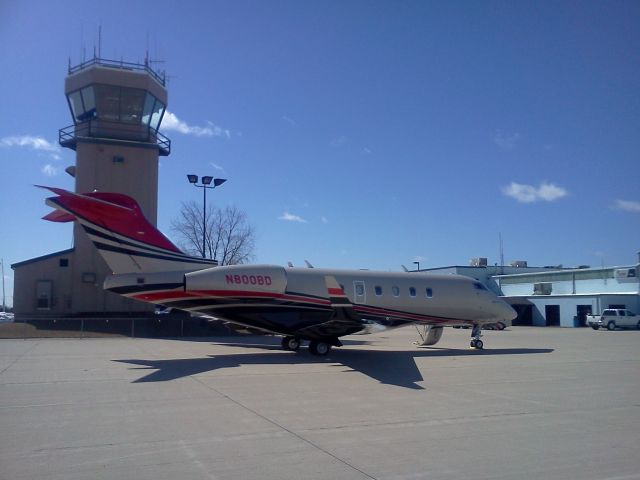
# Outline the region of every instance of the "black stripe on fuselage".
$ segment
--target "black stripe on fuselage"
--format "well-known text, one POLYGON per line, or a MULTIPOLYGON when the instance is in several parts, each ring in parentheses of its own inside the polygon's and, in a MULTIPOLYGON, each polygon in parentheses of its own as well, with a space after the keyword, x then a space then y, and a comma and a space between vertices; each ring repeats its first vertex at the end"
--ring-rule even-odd
POLYGON ((195 264, 211 263, 212 268, 218 264, 210 261, 203 261, 206 259, 185 256, 183 257, 176 257, 145 252, 137 251, 121 247, 112 246, 95 240, 92 241, 98 249, 127 255, 143 257, 161 260, 172 261, 180 263, 195 264))

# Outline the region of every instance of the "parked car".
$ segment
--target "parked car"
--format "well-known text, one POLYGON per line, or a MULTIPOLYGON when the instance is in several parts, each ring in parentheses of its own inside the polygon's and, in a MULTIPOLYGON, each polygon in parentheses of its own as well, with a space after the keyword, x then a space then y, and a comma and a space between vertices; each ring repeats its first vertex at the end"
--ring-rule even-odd
POLYGON ((601 327, 605 327, 609 330, 614 330, 617 328, 635 328, 640 329, 640 316, 626 309, 605 309, 601 315, 587 315, 587 324, 597 331, 601 327))

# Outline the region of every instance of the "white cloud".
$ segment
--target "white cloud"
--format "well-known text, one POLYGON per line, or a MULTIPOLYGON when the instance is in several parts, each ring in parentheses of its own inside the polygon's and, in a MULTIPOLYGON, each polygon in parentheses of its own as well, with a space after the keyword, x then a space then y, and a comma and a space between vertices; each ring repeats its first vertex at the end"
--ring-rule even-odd
POLYGON ((540 201, 555 201, 568 195, 568 190, 550 183, 544 182, 537 187, 530 185, 513 182, 508 186, 503 188, 502 190, 504 194, 515 199, 519 202, 524 203, 532 203, 540 201))
POLYGON ((40 136, 24 135, 22 136, 11 136, 0 138, 0 146, 7 147, 22 147, 44 152, 48 153, 54 160, 61 160, 59 153, 61 149, 59 145, 50 142, 40 136))
POLYGON ((292 126, 297 126, 297 122, 289 117, 287 116, 282 116, 281 119, 282 120, 288 123, 292 126))
POLYGON ((640 202, 636 201, 624 200, 617 199, 616 202, 615 208, 621 210, 633 213, 640 213, 640 202))
POLYGON ((343 146, 346 142, 347 140, 345 136, 336 136, 338 137, 334 137, 329 144, 333 147, 339 147, 343 146))
POLYGON ((210 162, 210 165, 215 169, 226 173, 224 168, 221 166, 212 162, 210 162))
POLYGON ((301 217, 297 215, 295 215, 285 211, 278 219, 281 220, 293 222, 303 223, 307 223, 307 221, 301 217))
POLYGON ((47 176, 52 177, 58 175, 59 171, 59 169, 54 166, 50 164, 47 164, 42 167, 41 172, 47 176))
POLYGON ((365 147, 364 149, 363 147, 362 153, 366 155, 370 155, 372 152, 369 148, 365 147))
POLYGON ((494 136, 494 143, 500 147, 504 149, 513 149, 516 145, 521 136, 518 132, 510 134, 504 133, 498 129, 494 136))
POLYGON ((176 131, 183 134, 201 137, 202 136, 213 136, 231 138, 231 131, 218 126, 207 120, 207 126, 192 126, 181 120, 173 113, 167 110, 163 118, 161 127, 165 131, 176 131))

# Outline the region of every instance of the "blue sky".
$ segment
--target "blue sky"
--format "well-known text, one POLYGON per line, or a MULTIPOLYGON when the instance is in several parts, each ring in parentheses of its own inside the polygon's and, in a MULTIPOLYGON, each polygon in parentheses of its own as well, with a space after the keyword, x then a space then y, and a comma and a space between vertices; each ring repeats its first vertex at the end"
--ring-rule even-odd
MULTIPOLYGON (((166 234, 182 200, 201 200, 201 191, 187 184, 186 173, 224 177, 230 180, 210 196, 217 205, 235 204, 246 211, 257 232, 256 262, 301 265, 306 258, 317 266, 398 270, 418 259, 423 267, 468 263, 470 257, 487 256, 491 264, 499 261, 499 233, 503 236, 505 261, 527 259, 530 265, 626 265, 635 263, 640 245, 640 92, 640 2, 597 2, 257 1, 209 2, 117 1, 94 2, 0 1, 0 106, 1 255, 6 265, 71 247, 71 228, 42 221, 45 193, 31 185, 44 184, 73 189, 72 179, 63 170, 74 162, 74 152, 57 146, 57 130, 73 123, 62 91, 69 57, 73 65, 92 55, 102 25, 102 57, 142 62, 146 49, 169 74, 169 113, 160 129, 172 139, 172 155, 160 159, 159 226, 166 234)), ((12 272, 6 267, 8 292, 11 296, 12 272)))

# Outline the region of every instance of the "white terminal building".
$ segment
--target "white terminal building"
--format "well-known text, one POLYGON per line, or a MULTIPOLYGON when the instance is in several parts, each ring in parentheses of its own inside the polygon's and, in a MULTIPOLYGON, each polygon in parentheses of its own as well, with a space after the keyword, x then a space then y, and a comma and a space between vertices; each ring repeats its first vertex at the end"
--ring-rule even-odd
POLYGON ((606 308, 622 308, 636 312, 640 311, 640 263, 626 266, 592 268, 585 266, 573 268, 564 268, 560 266, 529 267, 526 261, 513 262, 508 266, 488 266, 486 258, 477 258, 472 260, 470 266, 451 266, 419 270, 424 273, 453 273, 468 276, 479 280, 513 306, 519 316, 513 321, 513 325, 551 326, 574 327, 585 326, 586 314, 599 314, 606 308))

